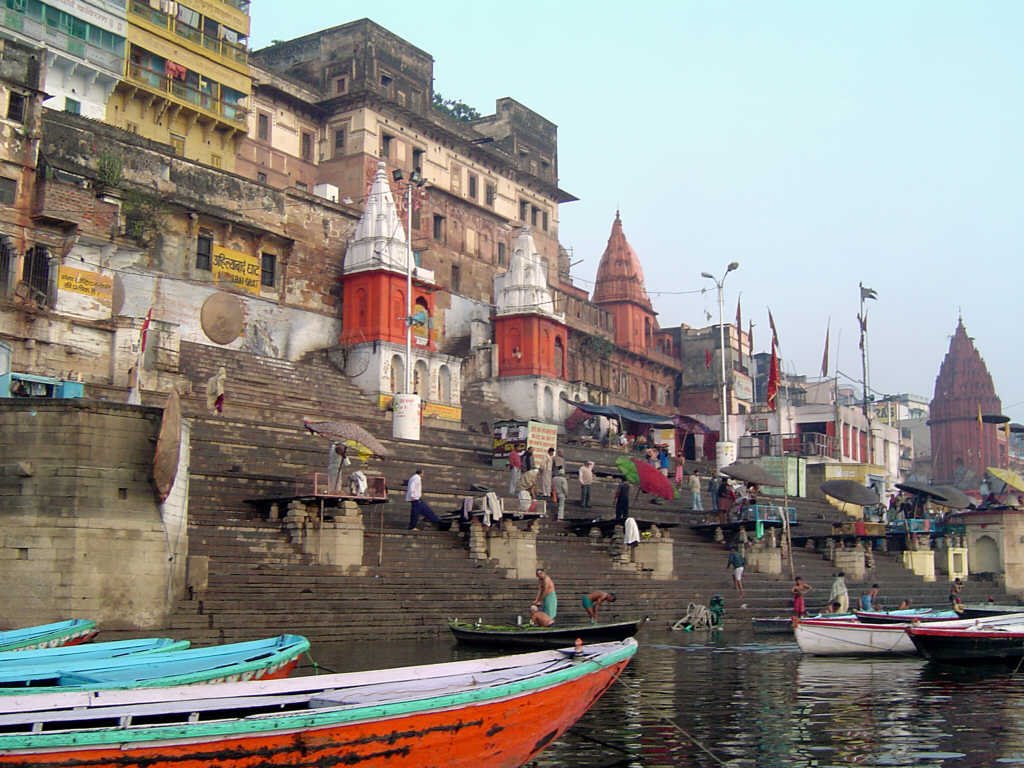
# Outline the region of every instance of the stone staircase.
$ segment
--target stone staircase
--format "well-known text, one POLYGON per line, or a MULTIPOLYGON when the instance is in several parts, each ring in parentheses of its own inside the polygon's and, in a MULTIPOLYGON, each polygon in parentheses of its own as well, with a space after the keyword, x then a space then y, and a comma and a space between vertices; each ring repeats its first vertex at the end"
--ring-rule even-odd
MULTIPOLYGON (((507 496, 508 473, 489 464, 490 435, 424 427, 419 442, 392 439, 390 420, 319 353, 294 363, 192 344, 182 344, 181 368, 195 384, 196 394, 183 398, 183 411, 193 424, 189 538, 190 554, 210 557, 207 590, 179 601, 168 631, 198 643, 230 641, 286 631, 304 633, 319 642, 423 637, 444 632, 448 618, 480 618, 509 622, 527 614, 536 581, 506 579, 493 563, 470 560, 463 536, 458 531, 406 530, 409 515, 401 484, 417 467, 424 470, 425 497, 437 513, 456 511, 472 485, 485 485, 507 496), (372 460, 366 471, 387 477, 389 502, 363 509, 365 527, 363 571, 355 575, 321 563, 289 541, 279 522, 265 519, 246 499, 288 496, 326 467, 327 441, 303 429, 302 418, 355 420, 381 439, 393 453, 384 461, 372 460), (201 390, 221 364, 229 371, 224 414, 209 415, 201 390)), ((750 617, 788 613, 790 577, 746 573, 744 609, 732 590, 724 545, 711 542, 689 528, 705 517, 671 502, 653 506, 645 497, 632 507, 637 518, 671 524, 676 580, 655 582, 647 572, 612 567, 612 555, 621 540, 574 535, 566 524, 548 518, 538 523, 537 560, 549 569, 560 593, 560 620, 583 619, 579 596, 594 589, 614 590, 620 599, 602 615, 610 620, 649 616, 655 626, 666 626, 683 615, 689 602, 704 604, 716 593, 726 598, 728 624, 748 626, 750 617)), ((900 566, 894 555, 878 554, 869 581, 877 581, 892 605, 907 596, 917 605, 945 605, 946 584, 927 584, 900 566)), ((815 586, 808 603, 815 609, 826 601, 833 569, 817 552, 795 550, 796 571, 815 586)), ((797 499, 802 532, 824 538, 839 513, 824 505, 797 499)), ((594 508, 585 512, 570 500, 566 517, 612 517, 613 480, 599 480, 591 491, 594 508)), ((600 469, 612 470, 618 451, 566 444, 570 474, 581 461, 594 460, 600 469)), ((966 598, 982 600, 968 585, 966 598)), ((851 598, 859 594, 858 585, 850 584, 851 598)), ((579 488, 571 479, 571 496, 579 488)))

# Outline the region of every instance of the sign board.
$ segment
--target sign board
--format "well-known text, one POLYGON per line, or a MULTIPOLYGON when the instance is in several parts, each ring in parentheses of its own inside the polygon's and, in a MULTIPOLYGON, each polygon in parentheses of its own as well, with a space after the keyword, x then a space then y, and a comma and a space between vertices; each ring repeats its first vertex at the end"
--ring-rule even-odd
POLYGON ((72 292, 91 297, 108 307, 112 306, 113 288, 113 277, 90 271, 76 269, 71 267, 62 265, 59 269, 58 278, 58 284, 59 290, 72 292))
POLYGON ((503 467, 507 465, 508 457, 513 450, 522 453, 527 446, 528 423, 524 421, 508 420, 494 422, 492 430, 492 466, 503 467))
POLYGON ((533 447, 535 456, 546 452, 550 448, 557 448, 558 429, 556 425, 533 421, 528 422, 527 443, 528 447, 533 447))
POLYGON ((654 440, 654 444, 658 446, 667 445, 671 454, 675 452, 675 440, 676 434, 674 428, 666 428, 664 429, 653 429, 652 432, 654 440))
POLYGON ((751 378, 738 372, 733 372, 733 394, 736 399, 743 401, 749 402, 753 400, 753 387, 751 378))
POLYGON ((220 245, 214 245, 212 257, 212 270, 214 281, 223 284, 228 284, 250 293, 256 294, 260 293, 260 285, 262 268, 259 256, 233 250, 220 245))

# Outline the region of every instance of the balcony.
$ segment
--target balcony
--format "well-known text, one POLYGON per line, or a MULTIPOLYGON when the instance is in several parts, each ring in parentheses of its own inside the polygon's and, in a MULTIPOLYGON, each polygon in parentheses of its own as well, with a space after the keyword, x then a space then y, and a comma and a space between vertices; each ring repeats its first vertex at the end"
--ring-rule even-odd
MULTIPOLYGON (((211 36, 199 29, 186 24, 178 19, 150 6, 147 2, 139 0, 131 0, 129 7, 131 13, 152 25, 168 31, 223 58, 230 60, 244 66, 248 65, 248 51, 245 45, 231 42, 225 39, 211 36)), ((234 7, 239 7, 234 3, 228 2, 234 7)), ((248 3, 244 3, 247 8, 239 10, 247 10, 248 3)))
POLYGON ((193 87, 179 80, 167 77, 164 73, 143 67, 137 64, 130 64, 128 68, 128 80, 133 83, 170 96, 194 106, 214 115, 219 119, 226 121, 243 130, 245 129, 247 110, 237 103, 225 102, 218 96, 193 87))
POLYGON ((818 433, 786 433, 780 434, 745 436, 740 439, 740 450, 741 458, 756 458, 760 456, 796 456, 805 457, 838 458, 837 442, 834 437, 818 433))
POLYGON ((122 69, 123 53, 118 53, 99 47, 22 13, 8 9, 4 18, 5 23, 8 27, 36 40, 43 42, 55 53, 64 53, 69 57, 90 63, 114 77, 119 77, 122 69))

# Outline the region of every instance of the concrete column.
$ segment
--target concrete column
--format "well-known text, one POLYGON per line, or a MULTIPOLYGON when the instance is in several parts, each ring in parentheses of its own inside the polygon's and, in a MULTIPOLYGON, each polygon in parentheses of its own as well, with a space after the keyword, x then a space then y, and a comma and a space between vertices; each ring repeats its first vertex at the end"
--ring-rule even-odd
POLYGON ((674 578, 674 558, 673 541, 668 535, 659 530, 656 526, 652 526, 650 530, 652 534, 649 538, 641 538, 633 553, 633 559, 639 569, 649 572, 654 580, 670 580, 674 578))
MULTIPOLYGON (((502 519, 500 526, 491 526, 488 530, 478 523, 474 522, 474 526, 486 531, 487 550, 489 558, 495 561, 499 568, 503 569, 506 578, 515 579, 534 579, 537 566, 536 542, 539 526, 535 520, 526 530, 519 529, 512 520, 502 519)), ((473 532, 471 528, 471 554, 473 532)))
POLYGON ((325 522, 318 530, 318 536, 308 536, 303 544, 303 551, 316 556, 321 564, 337 566, 353 574, 365 573, 363 562, 365 528, 361 509, 354 501, 345 500, 334 512, 334 522, 325 522))
POLYGON ((902 553, 902 561, 905 567, 917 575, 923 577, 926 582, 932 582, 936 581, 934 554, 930 549, 919 549, 915 550, 907 550, 902 553))
POLYGON ((950 546, 946 548, 946 569, 950 582, 956 578, 966 581, 968 576, 968 549, 964 546, 950 546))
POLYGON ((866 580, 867 572, 863 550, 856 548, 836 548, 833 552, 832 562, 836 569, 844 572, 846 580, 850 582, 862 582, 866 580))

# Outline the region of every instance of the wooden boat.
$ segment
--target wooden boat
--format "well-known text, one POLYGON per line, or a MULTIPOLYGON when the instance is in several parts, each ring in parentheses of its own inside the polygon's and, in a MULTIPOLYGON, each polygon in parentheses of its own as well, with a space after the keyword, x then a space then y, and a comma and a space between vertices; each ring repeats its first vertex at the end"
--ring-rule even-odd
POLYGON ((526 764, 575 723, 616 680, 637 649, 635 639, 584 647, 578 652, 568 649, 378 671, 299 677, 282 680, 155 689, 32 695, 0 699, 0 765, 40 768, 77 765, 92 768, 237 768, 263 766, 355 766, 397 768, 444 766, 448 768, 510 768, 526 764))
POLYGON ((141 638, 128 640, 97 643, 88 643, 32 650, 6 651, 0 652, 0 669, 8 670, 16 666, 23 666, 35 664, 51 664, 73 660, 116 658, 136 654, 184 650, 190 647, 190 641, 167 638, 141 638))
POLYGON ((992 603, 974 603, 970 604, 965 604, 958 618, 967 619, 984 618, 1018 613, 1024 611, 1024 605, 1003 605, 992 603))
POLYGON ((572 646, 578 638, 585 643, 613 642, 632 637, 638 633, 647 620, 640 619, 623 622, 567 625, 563 626, 538 627, 530 625, 517 626, 511 625, 492 625, 461 621, 449 622, 449 629, 459 643, 468 645, 501 648, 555 648, 572 646))
POLYGON ((0 652, 57 647, 82 643, 89 641, 98 633, 95 620, 73 619, 53 623, 22 628, 0 632, 0 652))
POLYGON ((911 623, 915 621, 924 622, 943 621, 961 618, 961 616, 952 610, 937 610, 930 608, 921 608, 917 609, 907 609, 887 611, 863 611, 857 610, 853 612, 861 623, 880 624, 887 623, 900 624, 911 623))
POLYGON ((78 660, 64 659, 54 663, 18 664, 8 667, 0 665, 0 696, 22 694, 29 690, 36 692, 51 692, 71 690, 106 690, 117 688, 163 687, 209 682, 228 682, 286 677, 297 664, 300 656, 309 649, 308 639, 295 635, 281 635, 268 639, 154 654, 133 655, 115 658, 78 660))
POLYGON ((933 661, 959 662, 1016 662, 1024 658, 1024 612, 983 618, 929 623, 907 627, 906 632, 920 654, 933 661))
POLYGON ((906 624, 865 624, 855 621, 814 620, 797 622, 794 626, 794 634, 797 642, 803 652, 813 655, 826 656, 841 655, 916 654, 915 646, 905 632, 906 624))
MULTIPOLYGON (((751 622, 753 631, 762 634, 792 634, 793 630, 794 616, 762 617, 752 617, 751 622)), ((856 621, 856 617, 851 612, 842 614, 818 614, 800 619, 801 622, 835 621, 856 621)))

